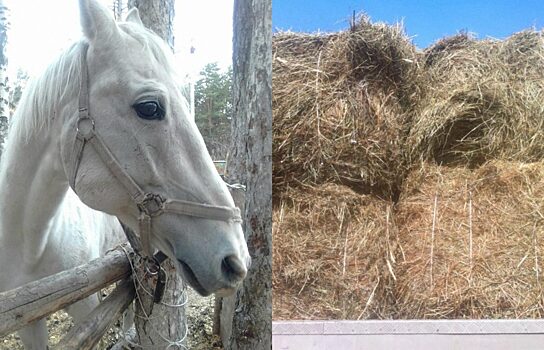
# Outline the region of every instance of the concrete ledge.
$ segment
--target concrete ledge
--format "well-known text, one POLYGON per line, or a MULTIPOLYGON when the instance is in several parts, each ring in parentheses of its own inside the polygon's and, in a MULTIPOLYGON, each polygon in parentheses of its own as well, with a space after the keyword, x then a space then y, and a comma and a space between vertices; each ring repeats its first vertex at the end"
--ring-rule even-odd
POLYGON ((274 321, 272 329, 274 350, 315 350, 338 349, 348 350, 363 349, 367 350, 380 349, 433 350, 476 349, 509 350, 513 349, 534 350, 544 349, 544 320, 416 320, 382 321, 370 320, 368 321, 274 321))

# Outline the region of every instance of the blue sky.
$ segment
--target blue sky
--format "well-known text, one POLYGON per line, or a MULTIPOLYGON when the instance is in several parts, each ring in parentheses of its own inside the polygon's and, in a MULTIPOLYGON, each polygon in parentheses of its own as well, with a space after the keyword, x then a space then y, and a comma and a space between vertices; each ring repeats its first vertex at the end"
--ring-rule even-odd
POLYGON ((349 27, 349 20, 354 10, 358 13, 364 11, 375 21, 394 23, 402 20, 409 36, 413 38, 414 43, 422 49, 442 37, 455 34, 460 30, 465 30, 477 34, 478 38, 492 37, 497 38, 504 38, 515 32, 534 26, 538 29, 544 28, 544 0, 434 0, 311 0, 272 0, 273 8, 273 30, 288 30, 306 32, 328 32, 341 30, 349 27))

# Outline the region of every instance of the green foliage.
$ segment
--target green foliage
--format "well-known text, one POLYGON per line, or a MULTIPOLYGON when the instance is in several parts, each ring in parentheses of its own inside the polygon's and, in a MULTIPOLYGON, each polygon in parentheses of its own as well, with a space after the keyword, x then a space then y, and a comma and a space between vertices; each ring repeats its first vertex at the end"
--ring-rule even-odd
POLYGON ((23 91, 29 79, 28 74, 22 70, 18 70, 17 75, 16 81, 12 85, 9 90, 9 106, 11 111, 13 112, 17 106, 20 99, 23 91))
POLYGON ((208 63, 200 73, 200 78, 195 85, 195 119, 198 127, 203 136, 209 151, 214 159, 225 159, 230 141, 230 130, 232 107, 232 98, 231 94, 232 82, 232 68, 222 73, 217 63, 208 63))

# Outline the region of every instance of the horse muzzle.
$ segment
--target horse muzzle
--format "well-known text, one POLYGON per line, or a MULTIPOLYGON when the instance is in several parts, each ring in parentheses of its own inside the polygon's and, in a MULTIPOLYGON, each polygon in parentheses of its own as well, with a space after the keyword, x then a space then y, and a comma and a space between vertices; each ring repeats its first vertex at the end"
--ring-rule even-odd
POLYGON ((190 286, 198 293, 203 296, 207 296, 213 293, 215 293, 220 296, 226 296, 234 293, 247 274, 250 263, 249 261, 245 262, 235 255, 228 255, 221 260, 218 276, 215 276, 216 283, 207 283, 201 282, 202 276, 199 280, 198 276, 188 263, 180 259, 177 259, 178 270, 190 286))

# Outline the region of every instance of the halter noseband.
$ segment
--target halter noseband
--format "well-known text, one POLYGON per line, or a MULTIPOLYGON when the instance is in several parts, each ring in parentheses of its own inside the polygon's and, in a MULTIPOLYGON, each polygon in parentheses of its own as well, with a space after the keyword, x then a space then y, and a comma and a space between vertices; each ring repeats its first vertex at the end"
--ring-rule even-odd
POLYGON ((141 251, 145 257, 152 257, 150 241, 152 219, 165 213, 170 213, 226 222, 241 222, 240 210, 236 207, 218 206, 214 205, 166 198, 156 193, 145 192, 122 167, 96 131, 95 124, 89 112, 89 87, 88 68, 86 62, 86 57, 88 46, 84 46, 82 57, 82 68, 79 97, 79 111, 74 148, 71 161, 72 165, 69 176, 69 184, 75 192, 76 177, 86 143, 90 144, 117 180, 124 186, 139 210, 139 237, 131 237, 132 233, 125 229, 128 238, 135 251, 141 251))

